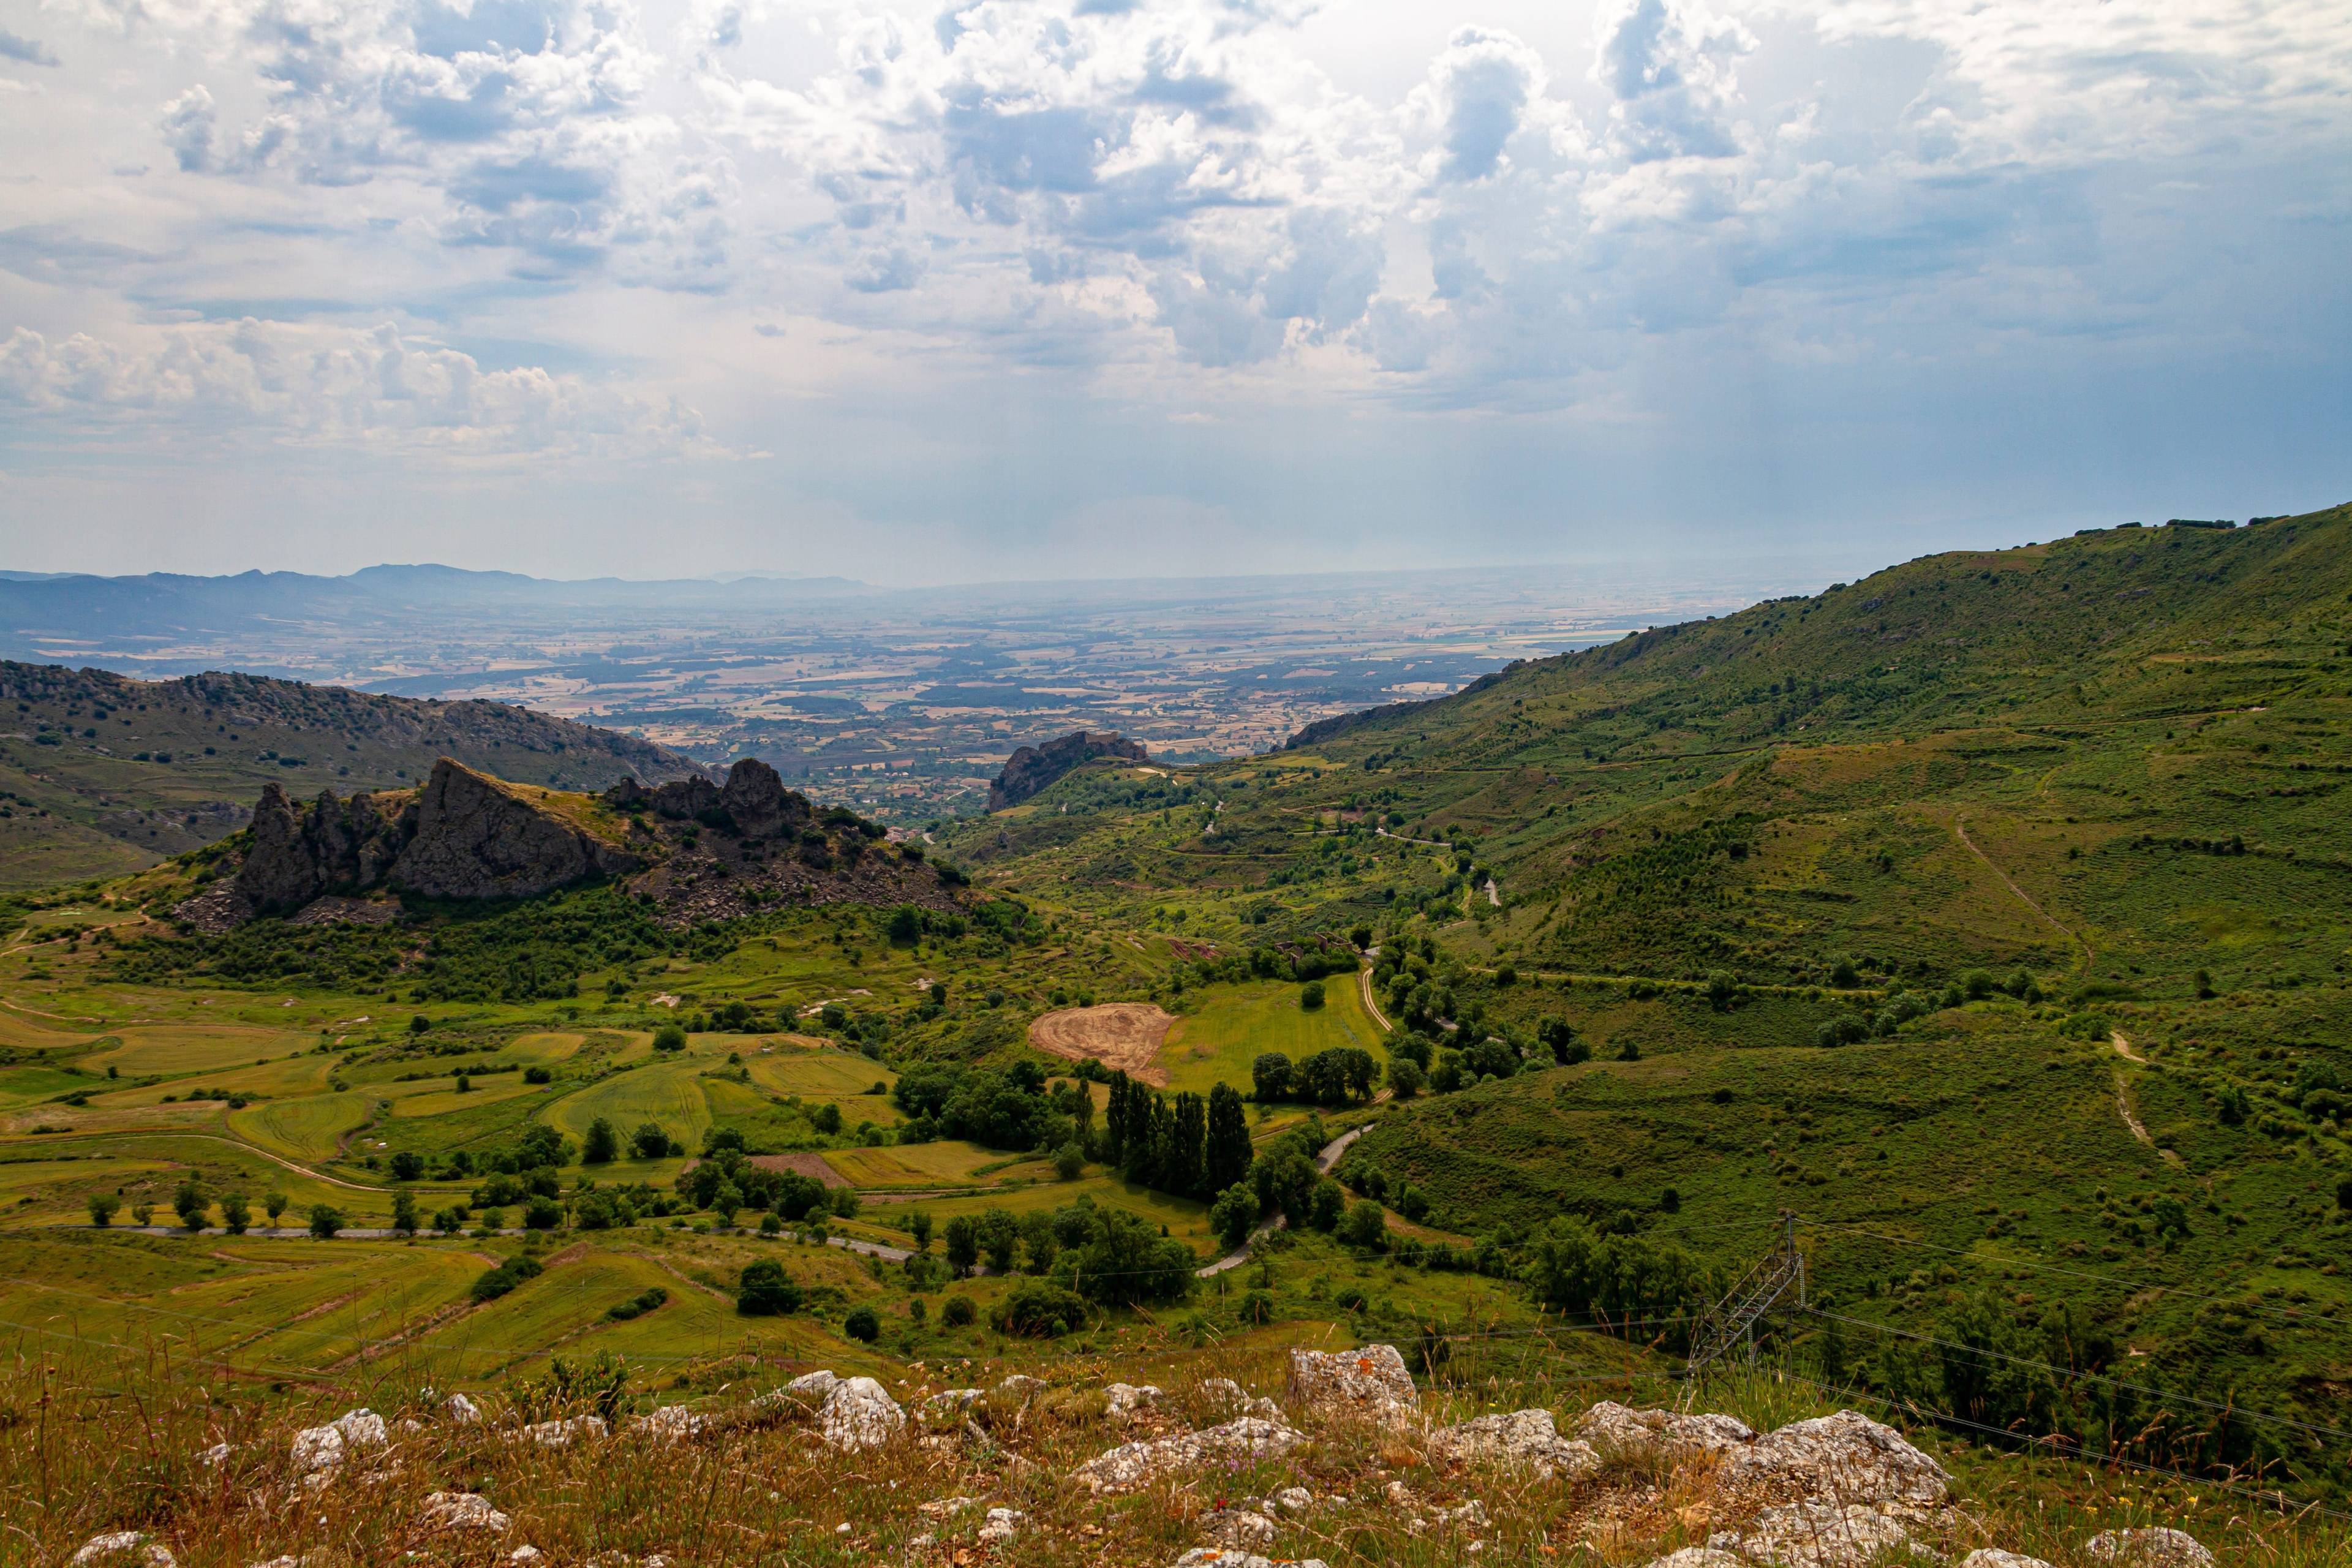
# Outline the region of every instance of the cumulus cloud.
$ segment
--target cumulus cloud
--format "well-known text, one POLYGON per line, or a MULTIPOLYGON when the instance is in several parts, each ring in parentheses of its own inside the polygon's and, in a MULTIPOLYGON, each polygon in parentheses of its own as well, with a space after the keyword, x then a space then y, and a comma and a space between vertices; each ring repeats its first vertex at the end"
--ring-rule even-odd
POLYGON ((0 342, 0 402, 21 414, 84 428, 134 427, 205 436, 247 433, 289 442, 422 450, 484 457, 551 453, 610 456, 715 454, 697 413, 674 402, 657 403, 535 367, 488 370, 465 353, 409 342, 389 323, 363 331, 246 321, 164 329, 126 344, 76 332, 58 342, 23 327, 0 342))
POLYGON ((1738 149, 1729 116, 1738 92, 1737 60, 1757 47, 1755 38, 1738 20, 1715 16, 1693 0, 1618 0, 1597 13, 1595 57, 1591 75, 1612 94, 1611 119, 1617 142, 1635 159, 1729 156, 1738 149))

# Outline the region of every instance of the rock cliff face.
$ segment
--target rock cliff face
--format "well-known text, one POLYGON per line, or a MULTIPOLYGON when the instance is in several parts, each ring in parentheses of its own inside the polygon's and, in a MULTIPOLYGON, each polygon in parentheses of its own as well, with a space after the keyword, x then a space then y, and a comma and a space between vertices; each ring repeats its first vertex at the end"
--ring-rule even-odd
POLYGON ((511 793, 495 781, 446 760, 438 763, 418 799, 415 834, 385 879, 395 889, 431 897, 466 899, 529 897, 593 877, 625 875, 644 868, 646 859, 511 793))
POLYGON ((217 919, 295 911, 329 894, 345 898, 383 889, 448 899, 528 897, 592 877, 623 875, 643 868, 647 860, 487 777, 444 757, 421 790, 338 797, 329 790, 307 805, 298 805, 275 783, 266 784, 255 811, 251 841, 228 895, 208 895, 205 913, 217 919))
POLYGON ((443 758, 421 789, 294 801, 275 782, 264 786, 236 875, 179 904, 176 914, 205 930, 220 931, 261 915, 291 915, 298 923, 390 921, 400 912, 386 892, 460 900, 529 898, 594 878, 626 877, 675 923, 738 918, 775 903, 866 903, 953 910, 961 878, 926 863, 920 846, 889 846, 880 826, 839 808, 821 813, 755 758, 735 763, 723 787, 700 775, 650 788, 626 778, 596 798, 506 784, 443 758))
POLYGON ((1083 763, 1108 757, 1138 763, 1149 761, 1145 746, 1115 734, 1096 734, 1081 731, 1053 740, 1042 747, 1023 746, 1014 752, 991 787, 988 810, 997 811, 1024 802, 1083 763))

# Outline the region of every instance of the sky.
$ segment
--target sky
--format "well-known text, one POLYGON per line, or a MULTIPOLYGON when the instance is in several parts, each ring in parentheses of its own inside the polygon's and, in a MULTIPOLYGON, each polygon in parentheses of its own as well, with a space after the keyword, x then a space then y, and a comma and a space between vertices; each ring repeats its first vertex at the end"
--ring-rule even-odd
POLYGON ((61 571, 328 571, 422 559, 554 575, 835 573, 884 584, 1569 562, 1712 573, 1762 559, 1885 562, 2137 520, 2284 513, 2352 500, 2352 9, 2338 0, 0 0, 0 568, 61 571))

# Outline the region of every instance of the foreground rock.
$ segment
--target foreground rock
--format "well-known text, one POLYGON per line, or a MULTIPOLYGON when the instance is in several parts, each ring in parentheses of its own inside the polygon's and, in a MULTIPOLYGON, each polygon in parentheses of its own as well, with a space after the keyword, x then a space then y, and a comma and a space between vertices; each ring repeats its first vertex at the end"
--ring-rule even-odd
POLYGON ((1077 1468, 1071 1479, 1097 1493, 1125 1491, 1147 1486, 1163 1476, 1185 1474, 1210 1464, 1244 1462, 1280 1455, 1306 1441, 1304 1435, 1283 1423, 1249 1415, 1198 1432, 1122 1445, 1077 1468))
POLYGON ((827 1388, 818 1419, 822 1437, 830 1446, 847 1452, 877 1447, 899 1436, 907 1423, 905 1412, 876 1379, 861 1376, 844 1380, 835 1379, 827 1388))
POLYGON ((609 1428, 604 1418, 591 1415, 561 1420, 554 1420, 526 1426, 520 1433, 523 1438, 544 1447, 561 1447, 582 1442, 604 1438, 609 1428))
POLYGON ((1171 1568, 1328 1568, 1321 1559, 1274 1560, 1259 1555, 1213 1547, 1196 1547, 1177 1559, 1171 1568))
POLYGON ((2119 1564, 2126 1568, 2210 1568, 2215 1560, 2211 1552, 2186 1532, 2159 1527, 2107 1531, 2094 1537, 2085 1544, 2084 1554, 2093 1563, 2119 1564))
POLYGON ((69 1568, 176 1568, 173 1553, 142 1531, 125 1531, 102 1533, 88 1540, 69 1559, 69 1568))
POLYGON ((1866 1568, 1900 1553, 1920 1552, 1904 1524, 1894 1517, 1864 1505, 1811 1500, 1764 1510, 1743 1530, 1710 1537, 1709 1547, 1733 1552, 1753 1563, 1771 1564, 1776 1568, 1866 1568))
POLYGON ((1938 1464, 1892 1429, 1851 1410, 1785 1426, 1732 1453, 1722 1477, 1730 1487, 1782 1485, 1845 1502, 1940 1505, 1950 1496, 1950 1478, 1938 1464))
POLYGON ((1997 1549, 1976 1549, 1959 1561, 1958 1568, 2054 1568, 2044 1560, 1997 1549))
POLYGON ((1540 1479, 1577 1479, 1601 1468, 1600 1455, 1590 1443, 1559 1436, 1549 1410, 1528 1409, 1481 1416, 1433 1433, 1430 1441, 1431 1453, 1441 1459, 1463 1463, 1483 1463, 1526 1468, 1540 1479))
POLYGON ((384 1447, 389 1437, 383 1419, 369 1409, 360 1408, 346 1413, 333 1423, 296 1432, 291 1444, 291 1458, 296 1470, 308 1474, 330 1471, 342 1464, 348 1456, 362 1450, 384 1447))
POLYGON ((1400 1352, 1392 1344, 1370 1344, 1352 1352, 1328 1352, 1297 1350, 1291 1352, 1288 1393, 1296 1405, 1327 1415, 1351 1412, 1381 1417, 1418 1406, 1418 1394, 1400 1352))
POLYGON ((477 1531, 491 1534, 502 1534, 510 1527, 509 1516, 492 1506, 487 1499, 476 1493, 436 1491, 426 1495, 419 1510, 419 1525, 426 1530, 440 1531, 477 1531))
POLYGON ((1756 1433, 1730 1416, 1709 1414, 1689 1415, 1659 1409, 1636 1410, 1610 1400, 1592 1405, 1578 1425, 1577 1437, 1604 1454, 1624 1457, 1685 1458, 1695 1454, 1729 1451, 1754 1443, 1756 1433))
POLYGON ((1156 1385, 1132 1385, 1123 1383, 1114 1383, 1106 1389, 1106 1413, 1111 1419, 1132 1420, 1141 1412, 1158 1405, 1164 1392, 1156 1385))

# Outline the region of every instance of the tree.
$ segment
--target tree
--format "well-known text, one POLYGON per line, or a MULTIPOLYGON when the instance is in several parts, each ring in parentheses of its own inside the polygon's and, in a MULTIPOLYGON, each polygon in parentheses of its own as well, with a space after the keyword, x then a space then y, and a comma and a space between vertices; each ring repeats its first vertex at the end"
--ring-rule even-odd
POLYGON ((404 1189, 395 1193, 394 1200, 392 1228, 399 1234, 414 1235, 419 1227, 418 1208, 413 1193, 404 1189))
POLYGON ((1056 1152, 1054 1163, 1057 1177, 1064 1181, 1074 1181, 1082 1174, 1085 1164, 1085 1154, 1082 1147, 1076 1140, 1064 1144, 1056 1152))
POLYGON ((191 1179, 183 1183, 175 1193, 173 1205, 184 1226, 192 1231, 202 1229, 210 1203, 198 1184, 191 1179))
POLYGON ((266 1212, 273 1226, 277 1226, 280 1218, 290 1205, 290 1198, 284 1192, 274 1189, 266 1194, 264 1202, 266 1212))
POLYGON ((425 1034, 431 1026, 428 1017, 423 1014, 412 1015, 407 1026, 408 1031, 412 1036, 425 1034))
POLYGON ((914 1241, 916 1253, 920 1256, 929 1252, 934 1230, 934 1223, 931 1215, 926 1211, 918 1209, 908 1215, 908 1227, 914 1241))
POLYGON ((332 1239, 343 1226, 344 1221, 341 1212, 329 1205, 320 1204, 312 1206, 309 1213, 308 1222, 309 1235, 317 1239, 332 1239))
POLYGON ((979 1216, 979 1245, 992 1270, 999 1275, 1011 1274, 1015 1263, 1020 1236, 1018 1222, 1010 1211, 1001 1207, 991 1206, 979 1216))
POLYGON ((674 1022, 662 1025, 655 1032, 652 1042, 653 1050, 665 1053, 683 1051, 688 1042, 685 1030, 674 1022))
POLYGON ((544 1196, 534 1196, 524 1209, 523 1222, 526 1228, 535 1230, 551 1230, 559 1227, 563 1221, 564 1212, 561 1205, 551 1198, 544 1196))
POLYGON ((222 1198, 220 1205, 225 1229, 231 1235, 243 1236, 249 1230, 251 1216, 251 1206, 244 1194, 232 1192, 222 1198))
POLYGON ((1311 1012, 1322 1009, 1326 1003, 1326 994, 1323 983, 1319 979, 1307 983, 1302 988, 1300 995, 1300 1005, 1303 1010, 1311 1012))
POLYGON ((968 1327, 977 1319, 977 1307, 970 1296, 958 1294, 950 1297, 943 1305, 941 1315, 943 1323, 950 1328, 968 1327))
POLYGON ((1205 1102, 1201 1095, 1184 1091, 1176 1096, 1167 1129, 1167 1141, 1160 1163, 1159 1187, 1162 1190, 1183 1196, 1192 1196, 1202 1190, 1204 1169, 1206 1133, 1205 1102))
POLYGON ((750 1316, 785 1315, 800 1310, 803 1298, 801 1289, 786 1274, 781 1263, 773 1259, 761 1258, 746 1265, 740 1275, 737 1306, 740 1314, 750 1316))
POLYGON ((89 1195, 87 1205, 92 1225, 101 1227, 110 1226, 112 1218, 121 1206, 121 1199, 112 1194, 97 1193, 89 1195))
POLYGON ((859 1307, 851 1310, 845 1319, 844 1331, 848 1337, 870 1344, 879 1339, 880 1326, 877 1316, 870 1308, 859 1307))
POLYGON ((583 1139, 580 1159, 583 1164, 601 1164, 612 1163, 619 1153, 619 1140, 615 1130, 610 1121, 601 1116, 593 1120, 583 1139))
POLYGON ((1228 1250, 1237 1249, 1245 1244, 1258 1219, 1261 1210, 1255 1188, 1247 1182, 1237 1182, 1222 1192, 1211 1208, 1209 1218, 1213 1232, 1228 1250))
POLYGON ((1384 1247, 1386 1237, 1385 1215, 1381 1205, 1369 1201, 1362 1201, 1350 1205, 1338 1226, 1337 1236, 1344 1244, 1365 1250, 1378 1250, 1384 1247))
POLYGON ((649 1121, 641 1124, 631 1136, 631 1147, 634 1156, 641 1161, 665 1158, 671 1152, 672 1143, 666 1131, 656 1122, 649 1121))
POLYGON ((980 1229, 977 1220, 968 1214, 951 1216, 945 1229, 944 1246, 946 1259, 958 1278, 969 1276, 979 1261, 981 1247, 980 1229))
POLYGON ((1389 1062, 1386 1072, 1389 1086, 1399 1100, 1411 1099, 1421 1091, 1427 1082, 1423 1069, 1409 1058, 1395 1057, 1389 1062))
POLYGON ((1207 1124, 1202 1172, 1202 1189, 1208 1194, 1219 1194, 1244 1179, 1254 1156, 1241 1095, 1230 1086, 1220 1081, 1212 1088, 1207 1101, 1207 1124))
POLYGON ((425 1161, 420 1153, 410 1151, 403 1151, 394 1154, 390 1162, 390 1173, 393 1180, 398 1182, 409 1182, 420 1179, 425 1173, 425 1161))
POLYGON ((1261 1103, 1273 1103, 1289 1099, 1293 1090, 1294 1062, 1287 1055, 1270 1051, 1254 1058, 1252 1068, 1255 1098, 1261 1103))
POLYGON ((1043 1210, 1033 1210, 1020 1217, 1019 1229, 1028 1272, 1041 1275, 1050 1271, 1060 1248, 1059 1239, 1055 1233, 1051 1214, 1043 1210))
POLYGON ((1148 1222, 1124 1209, 1099 1207, 1087 1211, 1088 1239, 1078 1248, 1070 1268, 1078 1292, 1095 1300, 1114 1305, 1180 1300, 1189 1294, 1194 1283, 1195 1256, 1181 1242, 1160 1236, 1148 1222))
POLYGON ((1345 1190, 1338 1181, 1327 1176, 1318 1181, 1310 1196, 1308 1222, 1313 1228, 1328 1233, 1339 1225, 1346 1204, 1345 1190))

